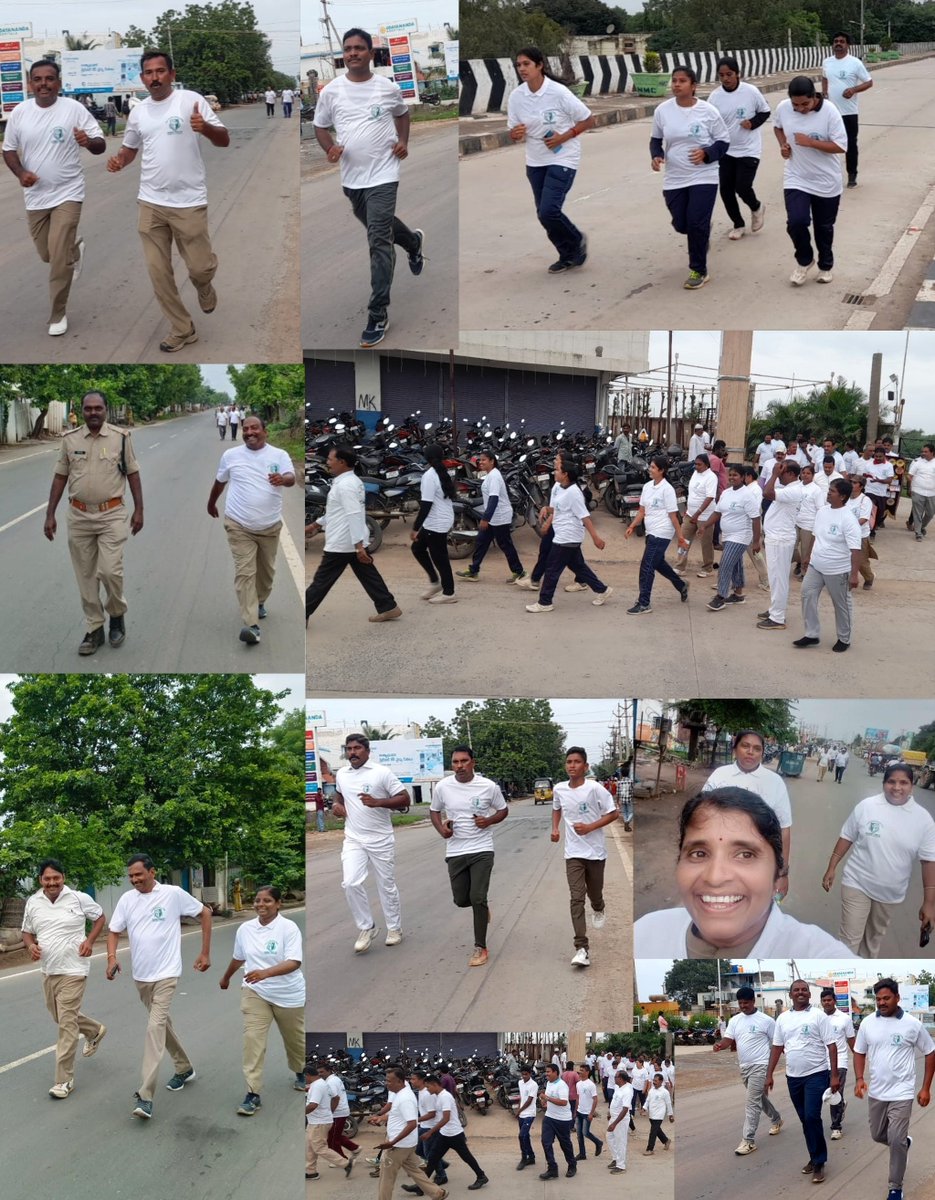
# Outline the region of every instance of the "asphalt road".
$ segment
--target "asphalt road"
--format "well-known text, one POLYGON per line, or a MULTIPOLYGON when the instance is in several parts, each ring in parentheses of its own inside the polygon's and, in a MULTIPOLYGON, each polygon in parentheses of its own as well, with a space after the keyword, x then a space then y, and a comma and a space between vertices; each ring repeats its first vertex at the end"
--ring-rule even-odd
MULTIPOLYGON (((788 281, 794 262, 783 210, 782 163, 770 124, 765 127, 756 191, 767 206, 765 229, 736 243, 726 240, 731 225, 719 200, 713 220, 708 284, 697 294, 681 289, 687 270, 686 240, 672 231, 662 195, 662 176, 651 171, 648 150, 651 122, 647 119, 601 128, 582 138, 582 163, 566 206, 567 216, 589 235, 589 261, 583 270, 550 278, 545 271, 555 254, 536 218, 520 145, 469 156, 460 164, 461 327, 467 329, 620 329, 624 328, 765 329, 902 328, 935 248, 935 169, 923 150, 932 137, 935 90, 935 57, 875 72, 873 89, 861 97, 859 187, 844 194, 836 226, 834 283, 793 288, 788 281), (487 197, 497 194, 496 218, 491 221, 487 197), (844 298, 869 293, 858 308, 844 298)), ((768 96, 773 109, 783 94, 768 96)))
POLYGON ((609 918, 603 930, 589 931, 592 967, 575 969, 569 964, 574 951, 562 846, 549 842, 550 810, 525 800, 511 804, 510 816, 495 832, 495 861, 489 896, 492 916, 487 967, 468 969, 474 941, 470 911, 453 907, 441 840, 428 822, 396 829, 396 875, 401 894, 404 941, 392 949, 383 945, 386 930, 372 881, 369 888, 381 934, 366 954, 354 955, 355 928, 341 889, 340 832, 307 834, 307 899, 316 914, 314 940, 307 955, 317 982, 310 991, 306 1028, 355 1030, 410 1027, 416 1005, 423 1029, 498 1029, 527 1015, 543 1028, 623 1029, 628 1026, 632 980, 630 839, 619 822, 608 828, 605 896, 609 918))
MULTIPOLYGON (((94 955, 82 1010, 108 1025, 106 1038, 92 1061, 77 1057, 74 1093, 63 1103, 46 1094, 54 1079, 55 1028, 45 1009, 39 969, 0 973, 4 1036, 0 1064, 4 1132, 0 1150, 0 1170, 6 1196, 17 1197, 66 1192, 76 1200, 109 1200, 138 1194, 142 1181, 159 1195, 216 1200, 253 1196, 300 1197, 302 1162, 302 1095, 293 1090, 282 1044, 275 1031, 271 1034, 265 1072, 263 1109, 249 1121, 235 1114, 245 1090, 241 1067, 242 1020, 236 979, 225 994, 216 983, 231 958, 236 922, 218 924, 213 934, 211 970, 203 977, 191 969, 201 941, 199 930, 183 929, 183 973, 172 1006, 173 1023, 194 1061, 198 1078, 176 1095, 163 1088, 172 1071, 170 1058, 164 1059, 151 1122, 132 1118, 133 1095, 138 1086, 146 1015, 129 974, 129 952, 124 938, 119 958, 124 972, 113 982, 104 981, 104 951, 94 955)), ((304 928, 304 912, 287 914, 304 928)))
MULTIPOLYGON (((404 614, 394 622, 369 624, 374 606, 348 570, 309 622, 307 684, 309 696, 355 694, 364 678, 378 680, 381 692, 397 695, 450 694, 452 669, 463 694, 535 696, 547 692, 569 696, 613 695, 624 685, 629 694, 644 696, 722 695, 736 697, 763 696, 764 680, 749 664, 769 665, 768 695, 822 697, 835 693, 884 696, 927 695, 935 669, 935 644, 928 634, 934 612, 935 542, 916 543, 901 519, 877 535, 878 579, 872 590, 855 592, 854 644, 848 654, 832 654, 833 618, 827 597, 821 603, 823 644, 805 651, 791 646, 803 632, 797 582, 792 581, 786 631, 757 630, 756 614, 768 605, 768 595, 756 589, 755 573, 748 569, 748 601, 736 610, 707 611, 714 580, 695 577, 696 551, 689 562, 690 599, 685 605, 668 582, 658 578, 652 595, 653 613, 636 618, 625 613, 636 599, 642 538, 624 540, 622 524, 601 506, 592 517, 607 546, 599 553, 587 539, 583 554, 598 576, 616 590, 604 607, 592 607, 590 593, 565 594, 561 589, 571 576, 564 574, 550 614, 528 614, 524 609, 537 595, 506 585, 508 570, 496 546, 489 551, 478 582, 456 581, 457 606, 425 604, 420 598, 428 580, 410 555, 409 526, 391 523, 375 561, 404 614), (911 647, 913 672, 893 672, 892 649, 896 642, 911 647), (542 648, 558 646, 561 655, 544 662, 542 648)), ((527 571, 534 565, 539 539, 526 527, 513 532, 516 545, 527 571)), ((306 561, 309 578, 319 563, 323 538, 310 539, 306 561)), ((469 559, 453 564, 463 570, 469 559)))
MULTIPOLYGON (((800 778, 786 778, 793 813, 790 888, 782 909, 803 922, 819 925, 837 938, 840 919, 840 886, 844 865, 839 865, 830 895, 821 888, 821 881, 840 830, 852 809, 864 798, 882 792, 881 776, 868 777, 865 764, 853 758, 839 786, 830 774, 819 785, 815 760, 809 760, 800 778)), ((680 905, 674 883, 675 835, 678 813, 688 794, 678 797, 664 797, 652 803, 637 801, 635 889, 635 915, 680 905)), ((880 954, 883 958, 931 959, 935 953, 933 946, 920 950, 918 912, 922 897, 921 870, 917 863, 907 897, 883 939, 880 954)), ((914 794, 916 801, 935 816, 935 793, 917 787, 914 794)))
MULTIPOLYGON (((389 312, 390 328, 381 348, 447 348, 458 343, 457 121, 413 125, 409 157, 402 165, 396 214, 411 228, 422 228, 425 234, 426 266, 418 278, 411 276, 405 254, 399 249, 389 312)), ((302 226, 302 345, 305 350, 356 348, 366 323, 369 288, 369 258, 365 231, 354 216, 340 185, 339 167, 322 169, 321 152, 313 138, 303 141, 302 226)))
POLYGON ((222 451, 232 444, 218 439, 213 411, 182 416, 132 431, 143 487, 145 524, 138 536, 129 538, 124 552, 127 641, 116 651, 105 645, 94 656, 81 658, 76 653, 86 628, 67 545, 65 497, 57 510, 58 531, 52 544, 43 535, 44 514, 59 447, 58 440, 0 452, 0 558, 11 568, 0 572, 0 606, 7 616, 0 646, 0 671, 294 672, 303 658, 303 629, 300 616, 302 515, 300 486, 284 492, 285 518, 274 586, 259 645, 249 647, 239 641, 241 622, 233 586, 233 563, 221 521, 213 521, 206 512, 206 502, 222 451))
MULTIPOLYGON (((178 352, 181 361, 194 362, 297 361, 299 346, 298 207, 297 120, 267 121, 263 103, 223 111, 219 116, 232 135, 229 148, 202 147, 207 170, 209 231, 220 264, 215 281, 219 302, 215 314, 203 315, 176 250, 174 254, 182 299, 192 313, 200 340, 178 352)), ((7 282, 0 296, 0 362, 165 362, 169 357, 157 348, 169 326, 156 302, 145 266, 137 225, 138 162, 117 175, 106 171, 106 161, 120 145, 120 139, 110 138, 105 156, 83 156, 87 192, 79 229, 87 245, 84 269, 69 298, 69 332, 55 339, 48 336, 48 274, 29 237, 20 186, 6 170, 0 196, 0 268, 7 282)))
MULTIPOLYGON (((784 1072, 778 1070, 772 1098, 785 1123, 779 1136, 766 1136, 766 1118, 761 1119, 756 1153, 742 1158, 732 1154, 742 1135, 744 1096, 735 1054, 708 1050, 686 1053, 680 1049, 676 1130, 680 1136, 677 1161, 676 1200, 745 1200, 753 1194, 783 1199, 810 1193, 811 1188, 799 1169, 808 1157, 800 1125, 790 1102, 784 1072)), ((844 1138, 828 1143, 829 1158, 821 1196, 841 1200, 876 1200, 887 1195, 888 1149, 870 1140, 866 1102, 854 1098, 851 1071, 846 1086, 847 1110, 844 1121, 844 1138)), ((911 1124, 913 1140, 905 1182, 906 1200, 927 1200, 935 1194, 935 1141, 932 1137, 933 1110, 914 1106, 911 1124)), ((826 1138, 831 1121, 825 1116, 826 1138)))

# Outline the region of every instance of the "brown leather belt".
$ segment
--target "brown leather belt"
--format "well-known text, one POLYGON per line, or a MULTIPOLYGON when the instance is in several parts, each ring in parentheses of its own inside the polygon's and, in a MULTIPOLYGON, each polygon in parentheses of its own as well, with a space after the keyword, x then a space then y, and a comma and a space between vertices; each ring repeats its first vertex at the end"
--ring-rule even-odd
POLYGON ((77 509, 83 512, 102 512, 107 511, 122 505, 124 502, 122 497, 118 497, 110 499, 99 504, 87 504, 75 498, 70 498, 69 503, 77 509))

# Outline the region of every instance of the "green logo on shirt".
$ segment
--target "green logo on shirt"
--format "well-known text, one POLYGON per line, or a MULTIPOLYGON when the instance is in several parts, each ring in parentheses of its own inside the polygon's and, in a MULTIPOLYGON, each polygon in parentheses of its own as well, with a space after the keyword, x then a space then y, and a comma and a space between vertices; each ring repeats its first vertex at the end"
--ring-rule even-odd
POLYGON ((65 139, 65 131, 63 127, 56 126, 51 129, 51 140, 56 143, 63 143, 65 139))
POLYGON ((543 121, 548 124, 551 124, 555 122, 557 118, 557 113, 553 110, 548 110, 543 113, 543 121))
POLYGON ((167 131, 171 134, 177 134, 181 132, 183 128, 183 123, 180 117, 176 116, 172 116, 166 121, 167 131))
POLYGON ((695 122, 690 127, 690 135, 698 140, 703 132, 703 126, 699 123, 695 122))
POLYGON ((165 910, 162 906, 158 906, 153 909, 151 919, 154 921, 164 921, 166 914, 165 910))
POLYGON ((373 105, 370 109, 371 118, 374 120, 380 119, 384 114, 384 108, 380 105, 373 105))
POLYGON ((890 1044, 894 1047, 900 1047, 903 1043, 903 1035, 896 1033, 891 1035, 890 1044))
POLYGON ((742 106, 736 110, 736 115, 738 119, 743 120, 746 116, 746 109, 742 106))
POLYGON ((871 821, 866 829, 869 836, 879 837, 882 830, 882 824, 878 821, 871 821))
POLYGON ((271 939, 266 942, 264 949, 266 953, 272 954, 276 953, 278 946, 276 939, 271 939))

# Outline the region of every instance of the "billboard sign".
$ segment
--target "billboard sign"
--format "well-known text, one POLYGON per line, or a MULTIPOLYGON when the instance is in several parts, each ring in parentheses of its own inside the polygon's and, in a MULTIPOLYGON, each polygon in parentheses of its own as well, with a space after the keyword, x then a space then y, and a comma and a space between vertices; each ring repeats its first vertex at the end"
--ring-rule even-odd
POLYGON ((0 40, 0 106, 2 106, 2 115, 5 119, 15 107, 26 99, 26 71, 22 40, 18 39, 0 40))
POLYGON ((900 998, 902 1007, 907 1011, 916 1012, 929 1008, 929 986, 922 984, 906 984, 900 984, 900 998))
POLYGON ((387 39, 392 69, 392 77, 407 102, 419 102, 419 97, 416 79, 416 68, 409 35, 404 33, 396 36, 389 36, 387 39))
POLYGON ((140 57, 142 51, 138 48, 124 47, 119 49, 101 49, 85 51, 63 51, 61 58, 63 89, 64 93, 127 93, 133 91, 145 92, 146 88, 141 78, 140 57))
POLYGON ((886 743, 889 739, 889 733, 887 729, 867 728, 865 731, 865 739, 869 742, 881 742, 886 743))
POLYGON ((407 19, 400 21, 382 24, 379 27, 380 34, 386 37, 390 37, 418 32, 418 19, 407 19))
POLYGON ((459 77, 459 41, 446 41, 444 44, 444 55, 447 77, 450 81, 457 81, 459 77))
POLYGON ((371 757, 389 769, 404 783, 411 783, 415 780, 440 780, 445 776, 442 738, 422 738, 418 739, 398 739, 370 742, 371 757))

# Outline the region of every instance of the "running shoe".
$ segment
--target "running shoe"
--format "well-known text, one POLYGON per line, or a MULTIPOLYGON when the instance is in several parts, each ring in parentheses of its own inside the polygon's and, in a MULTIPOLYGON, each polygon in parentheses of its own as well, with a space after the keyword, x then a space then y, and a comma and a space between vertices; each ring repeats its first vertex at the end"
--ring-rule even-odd
POLYGON ((707 274, 692 270, 682 286, 687 290, 696 290, 701 288, 708 282, 709 278, 707 274))
POLYGON ((756 1143, 743 1139, 733 1153, 738 1156, 746 1156, 756 1151, 756 1143))
POLYGON ((187 1083, 192 1081, 197 1078, 194 1068, 189 1068, 188 1071, 175 1073, 166 1084, 166 1089, 174 1091, 181 1091, 187 1083))
POLYGON ((572 269, 573 263, 560 259, 549 266, 548 273, 553 274, 562 273, 572 269))
POLYGON ((532 613, 552 612, 554 609, 554 605, 543 605, 538 602, 533 604, 524 606, 527 612, 532 613))
POLYGON ((387 931, 387 936, 385 940, 385 945, 390 947, 400 944, 402 940, 402 932, 400 928, 389 928, 387 931))
POLYGON ((64 1099, 68 1097, 74 1089, 74 1084, 73 1080, 66 1081, 54 1084, 49 1090, 49 1095, 56 1099, 64 1099))
POLYGON ((589 950, 581 946, 576 952, 571 961, 571 965, 586 967, 590 965, 589 950))
POLYGON ((368 951, 378 932, 376 924, 369 929, 360 932, 354 946, 355 953, 364 953, 368 951))
POLYGON ((765 219, 766 205, 761 201, 759 209, 752 213, 752 219, 751 228, 753 233, 759 232, 763 227, 765 219))
POLYGON ((370 319, 367 326, 360 336, 359 344, 361 348, 371 348, 379 344, 384 340, 388 327, 388 320, 376 320, 370 319))
POLYGON ((420 229, 415 229, 413 232, 418 236, 419 242, 417 249, 408 255, 408 260, 411 273, 416 276, 420 275, 423 269, 425 260, 424 255, 424 232, 420 229))
POLYGON ((817 282, 826 284, 832 282, 833 278, 832 271, 830 270, 820 270, 817 275, 817 282))
POLYGON ((744 236, 745 230, 743 226, 732 228, 728 235, 728 240, 740 240, 744 236))
POLYGON ((706 607, 712 611, 718 611, 725 607, 727 602, 725 598, 719 595, 715 595, 709 602, 706 607))
MULTIPOLYGON (((562 589, 567 593, 587 591, 588 589, 587 585, 582 583, 574 582, 566 586, 562 589)), ((919 540, 921 540, 920 536, 919 540)))
POLYGON ((638 602, 625 611, 630 615, 639 615, 648 614, 652 612, 651 604, 643 605, 638 602))
POLYGON ((604 592, 596 595, 596 596, 592 601, 593 606, 601 606, 612 596, 614 589, 609 585, 604 592))
POLYGON ((261 1106, 261 1098, 259 1094, 248 1092, 240 1105, 236 1111, 238 1115, 250 1116, 254 1115, 261 1106))
POLYGON ((813 264, 809 264, 806 266, 797 265, 790 277, 790 283, 794 286, 801 286, 805 283, 813 264))

